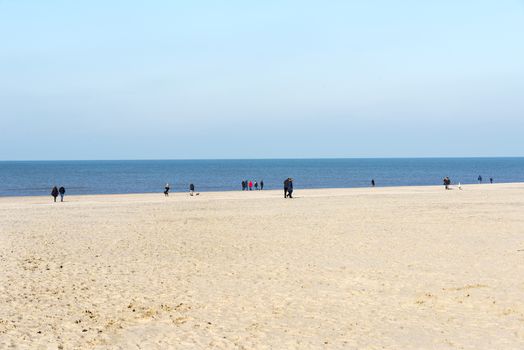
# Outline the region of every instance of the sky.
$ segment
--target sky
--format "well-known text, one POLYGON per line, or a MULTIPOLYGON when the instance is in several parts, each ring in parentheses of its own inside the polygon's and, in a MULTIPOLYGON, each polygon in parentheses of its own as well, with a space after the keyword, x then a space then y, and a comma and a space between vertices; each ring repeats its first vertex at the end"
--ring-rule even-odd
POLYGON ((524 0, 362 1, 312 1, 308 0, 224 1, 110 1, 0 0, 0 160, 119 159, 201 159, 268 158, 524 156, 524 0))

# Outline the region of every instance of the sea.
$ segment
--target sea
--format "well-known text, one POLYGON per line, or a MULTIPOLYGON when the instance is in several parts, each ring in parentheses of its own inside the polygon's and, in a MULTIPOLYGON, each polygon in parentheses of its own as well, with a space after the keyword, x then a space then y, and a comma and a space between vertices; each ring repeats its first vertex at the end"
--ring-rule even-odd
POLYGON ((81 161, 0 161, 0 196, 28 196, 49 195, 53 186, 64 186, 68 194, 115 194, 138 193, 162 193, 165 184, 169 183, 173 192, 187 191, 190 183, 194 184, 197 191, 230 191, 241 190, 241 180, 264 181, 264 189, 280 189, 285 178, 293 177, 295 190, 318 188, 338 188, 369 187, 373 178, 377 186, 403 186, 440 185, 444 176, 450 176, 452 183, 475 184, 480 174, 486 183, 492 177, 495 183, 524 182, 524 156, 515 158, 431 158, 345 159, 270 159, 248 160, 139 160, 81 161))

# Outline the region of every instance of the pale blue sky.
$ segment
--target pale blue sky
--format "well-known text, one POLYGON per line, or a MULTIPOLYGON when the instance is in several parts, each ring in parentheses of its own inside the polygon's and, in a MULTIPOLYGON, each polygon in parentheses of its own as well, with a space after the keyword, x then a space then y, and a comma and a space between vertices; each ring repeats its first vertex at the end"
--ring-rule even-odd
POLYGON ((483 156, 524 156, 524 0, 479 1, 306 1, 46 1, 0 0, 0 159, 136 159, 334 157, 483 156))

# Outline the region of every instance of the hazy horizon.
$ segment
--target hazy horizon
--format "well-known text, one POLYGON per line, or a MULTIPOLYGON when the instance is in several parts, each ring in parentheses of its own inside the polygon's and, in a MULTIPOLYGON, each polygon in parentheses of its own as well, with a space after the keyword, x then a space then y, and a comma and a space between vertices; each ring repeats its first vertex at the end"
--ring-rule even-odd
POLYGON ((524 156, 445 156, 433 156, 429 157, 320 157, 310 158, 306 157, 286 158, 285 157, 279 158, 176 158, 166 159, 156 158, 148 158, 136 159, 132 158, 110 159, 30 159, 8 160, 0 160, 0 162, 94 162, 101 161, 106 162, 117 161, 248 161, 271 160, 385 160, 392 159, 390 160, 415 159, 427 160, 434 159, 485 159, 524 158, 524 156))
POLYGON ((63 0, 10 2, 0 0, 0 119, 3 134, 0 140, 0 160, 264 159, 491 157, 524 157, 524 40, 524 0, 422 3, 417 1, 390 2, 377 0, 366 2, 269 1, 260 3, 202 1, 198 3, 77 1, 72 3, 63 0))

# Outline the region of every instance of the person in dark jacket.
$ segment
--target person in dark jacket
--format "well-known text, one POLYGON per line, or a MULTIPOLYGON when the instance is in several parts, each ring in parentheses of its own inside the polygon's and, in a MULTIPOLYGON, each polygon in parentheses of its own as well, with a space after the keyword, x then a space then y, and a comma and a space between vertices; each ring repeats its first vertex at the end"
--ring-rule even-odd
POLYGON ((292 197, 293 189, 293 179, 291 178, 289 178, 288 187, 288 197, 290 198, 294 198, 292 197))
POLYGON ((375 180, 373 179, 372 178, 371 183, 372 187, 375 187, 375 180))
POLYGON ((446 190, 447 190, 451 189, 448 187, 451 185, 451 181, 449 177, 445 177, 443 180, 443 184, 444 184, 446 190))
POLYGON ((55 185, 52 189, 51 194, 54 197, 54 201, 55 203, 59 194, 58 188, 55 185))
POLYGON ((258 190, 258 182, 256 181, 255 180, 254 185, 255 190, 258 190))
POLYGON ((261 180, 260 183, 260 190, 263 190, 264 184, 263 180, 261 180))
POLYGON ((284 183, 284 198, 287 198, 289 183, 289 178, 288 178, 284 181, 283 185, 284 183))
POLYGON ((170 187, 169 183, 166 183, 165 187, 164 194, 166 197, 170 195, 169 194, 170 187))
POLYGON ((190 194, 192 197, 195 190, 195 187, 193 183, 191 183, 189 187, 190 194))
POLYGON ((63 202, 65 193, 65 189, 63 186, 59 188, 59 191, 58 189, 61 198, 61 202, 63 202))

